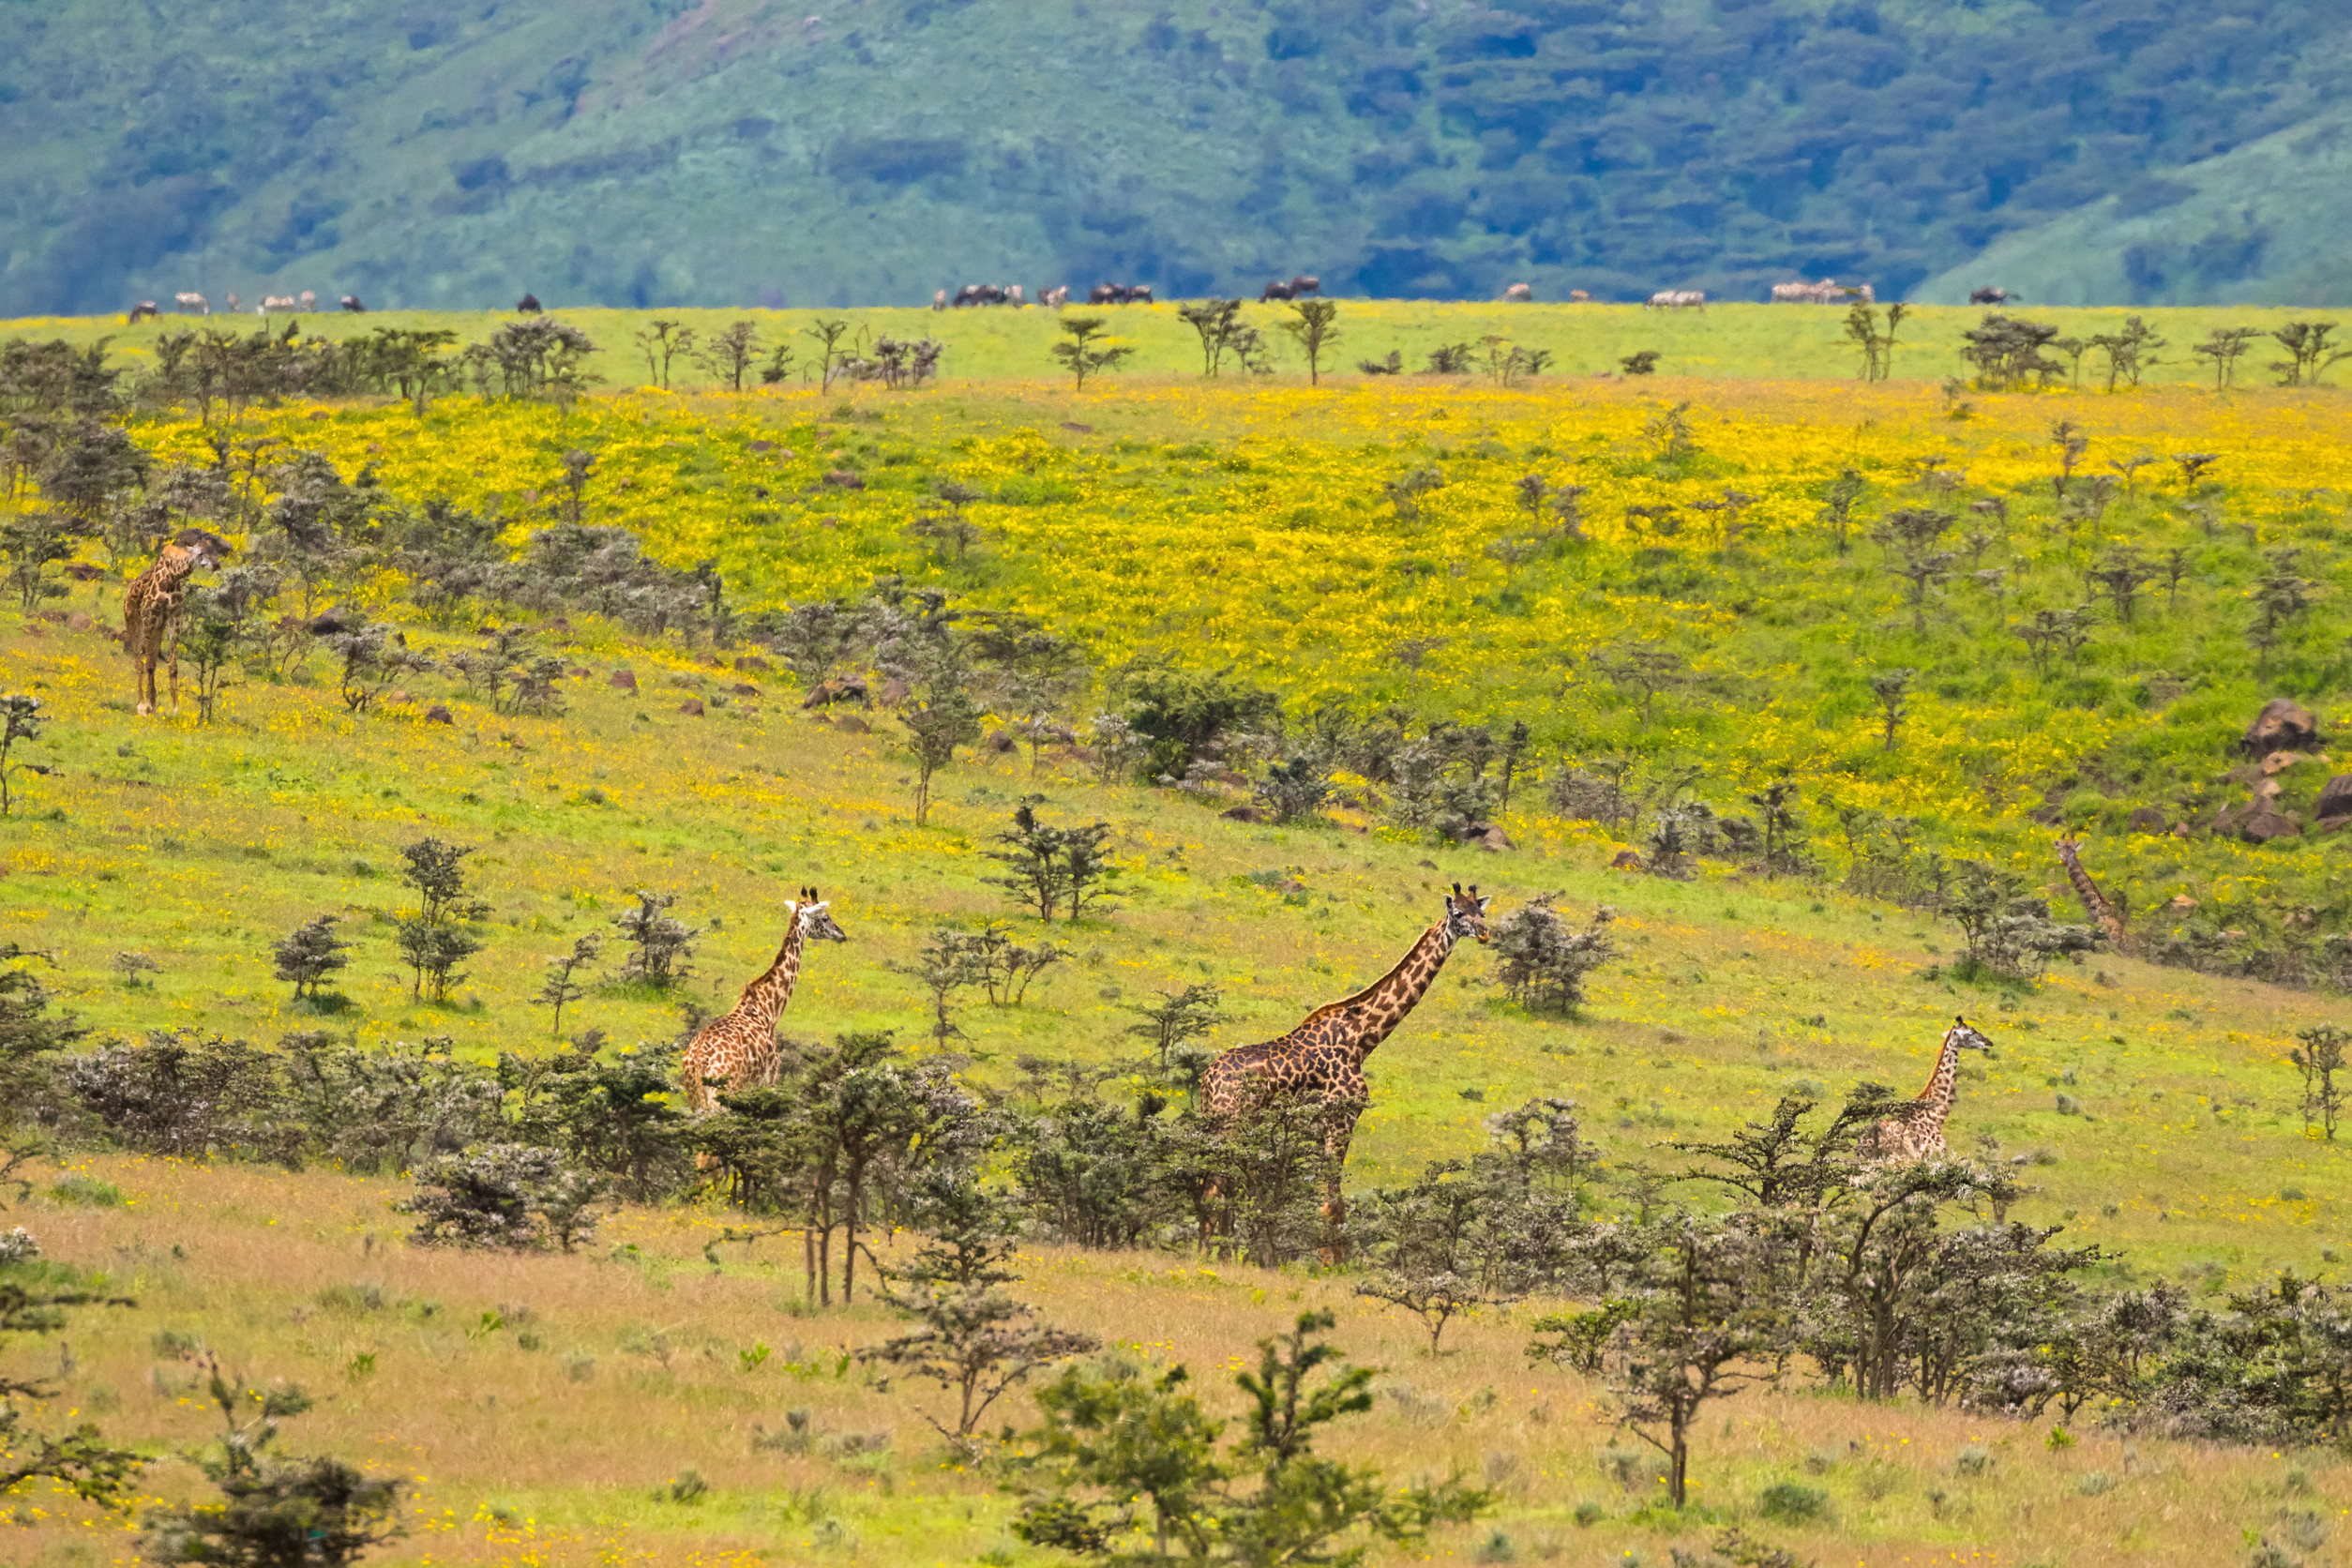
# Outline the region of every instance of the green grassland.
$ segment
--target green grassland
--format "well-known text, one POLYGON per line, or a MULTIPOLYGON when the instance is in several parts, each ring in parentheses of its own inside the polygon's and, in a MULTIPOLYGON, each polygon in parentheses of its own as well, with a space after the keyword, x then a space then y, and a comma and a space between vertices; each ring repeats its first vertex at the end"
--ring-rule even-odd
MULTIPOLYGON (((1926 844, 2010 865, 2061 897, 2047 819, 2103 827, 2087 856, 2151 927, 2170 896, 2338 928, 2342 838, 2315 834, 2266 846, 2120 831, 2132 805, 2209 808, 2252 707, 2282 689, 2330 718, 2345 698, 2343 394, 2329 388, 1977 396, 1961 420, 1931 384, 1844 384, 1835 311, 1341 307, 1349 357, 1554 323, 1577 370, 1675 334, 1708 374, 1498 388, 1460 377, 1199 384, 1169 308, 1108 312, 1147 354, 1080 396, 1038 374, 1047 312, 867 314, 872 330, 955 331, 948 384, 914 395, 844 388, 595 396, 564 412, 444 397, 422 421, 400 402, 251 410, 233 435, 320 450, 409 502, 442 494, 498 515, 513 545, 547 523, 565 450, 598 455, 586 520, 631 526, 666 563, 717 559, 741 611, 858 591, 882 572, 1047 618, 1111 666, 1138 653, 1241 670, 1304 719, 1314 701, 1540 727, 1540 771, 1499 821, 1515 848, 1443 848, 1359 809, 1286 829, 1222 818, 1237 796, 1102 783, 1076 750, 965 752, 917 828, 898 727, 879 712, 821 719, 756 649, 641 636, 582 612, 532 624, 569 665, 560 716, 498 714, 445 670, 356 717, 323 674, 243 675, 214 722, 132 714, 116 571, 29 616, 0 610, 0 686, 40 697, 52 720, 0 836, 0 939, 53 955, 45 983, 103 1039, 181 1026, 256 1040, 323 1027, 371 1046, 445 1037, 469 1058, 550 1048, 543 963, 652 888, 703 931, 686 995, 721 1005, 775 951, 782 899, 816 882, 852 940, 812 954, 784 1027, 804 1037, 874 1027, 922 1039, 925 1003, 904 965, 932 930, 1008 917, 982 852, 1027 794, 1053 820, 1111 822, 1123 902, 1055 935, 1075 951, 1016 1007, 960 1006, 959 1071, 975 1086, 1009 1087, 1032 1059, 1132 1063, 1131 1006, 1200 980, 1227 997, 1216 1048, 1263 1039, 1388 969, 1458 879, 1513 907, 1555 891, 1569 912, 1613 906, 1621 951, 1574 1019, 1530 1016, 1467 948, 1376 1057, 1349 1181, 1389 1184, 1480 1145, 1487 1115, 1536 1093, 1573 1097, 1611 1163, 1678 1164, 1670 1142, 1719 1134, 1789 1093, 1920 1083, 1949 1017, 1964 1011, 1999 1048, 1965 1073, 1952 1143, 2020 1162, 2018 1218, 2118 1251, 2110 1277, 2180 1277, 2207 1297, 2286 1264, 2333 1274, 2346 1239, 2344 1147, 2306 1136, 2286 1053, 2298 1030, 2344 1018, 2344 997, 2094 955, 2031 986, 1955 981, 1958 934, 1930 914, 1847 893, 1832 800, 1915 812, 1926 844), (1612 749, 1705 765, 1718 803, 1796 763, 1819 877, 1777 877, 1715 859, 1684 882, 1610 869, 1622 843, 1549 810, 1543 786, 1570 761, 1612 749), (2029 604, 2074 603, 2094 544, 2047 505, 2048 425, 2064 416, 2092 431, 2091 458, 2218 451, 2211 531, 2163 459, 2103 513, 2095 540, 2194 556, 2173 611, 2103 626, 2078 667, 2037 674, 2002 622, 2029 604), (1821 488, 1849 464, 1868 478, 1866 514, 2005 499, 2006 604, 1955 581, 1920 633, 1875 544, 1839 552, 1817 519, 1821 488), (418 1002, 393 943, 399 846, 428 834, 473 845, 488 943, 446 1003, 418 1002), (268 943, 321 913, 355 945, 335 1012, 297 1008, 269 970, 268 943), (1582 671, 1592 648, 1646 636, 1686 652, 1700 677, 1643 722, 1634 698, 1582 671), (2248 587, 2277 548, 2296 548, 2318 602, 2262 669, 2244 643, 2248 587), (1518 478, 1587 484, 1590 541, 1519 552, 1518 478), (1746 532, 1637 535, 1628 503, 1700 500, 1733 486, 1756 496, 1746 532), (982 540, 960 561, 908 530, 946 478, 971 483, 982 540), (1882 748, 1859 672, 1901 663, 1922 671, 1902 746, 1882 748), (1397 516, 1380 487, 1422 466, 1445 473, 1418 522, 1397 516), (1644 429, 1686 400, 1698 455, 1665 460, 1644 429), (1409 668, 1389 644, 1436 628, 1453 641, 1409 668)), ((404 1247, 394 1184, 95 1155, 73 1168, 128 1199, 43 1174, 11 1212, 55 1257, 110 1269, 140 1306, 75 1319, 60 1405, 159 1451, 197 1441, 204 1424, 166 1333, 198 1335, 255 1378, 292 1377, 328 1395, 294 1441, 416 1477, 418 1533, 384 1560, 417 1563, 1047 1562, 1003 1534, 1010 1500, 931 1445, 920 1394, 835 1373, 839 1349, 889 1332, 877 1307, 812 1315, 783 1242, 716 1246, 727 1213, 702 1203, 624 1213, 588 1255, 509 1259, 404 1247), (756 1452, 751 1438, 797 1407, 824 1433, 892 1432, 882 1457, 756 1452), (699 1505, 654 1498, 689 1467, 713 1485, 699 1505)), ((2289 1509, 2345 1506, 2341 1459, 2087 1437, 2078 1450, 1967 1412, 1756 1392, 1709 1413, 1700 1500, 1751 1522, 1758 1490, 1818 1464, 1834 1515, 1776 1537, 1820 1560, 2218 1562, 2289 1509), (1998 1455, 1990 1479, 1956 1479, 1952 1456, 1972 1443, 1998 1455)), ((1303 1305, 1334 1304, 1348 1350, 1383 1368, 1380 1410, 1334 1452, 1407 1475, 1461 1466, 1504 1488, 1498 1524, 1439 1537, 1430 1557, 1468 1559, 1500 1527, 1521 1560, 1658 1562, 1705 1537, 1603 1472, 1598 1386, 1523 1359, 1529 1305, 1482 1314, 1432 1360, 1404 1319, 1349 1297, 1347 1275, 1203 1268, 1192 1257, 1039 1250, 1020 1265, 1044 1315, 1190 1364, 1223 1401, 1233 1359, 1303 1305)), ((625 1044, 673 1036, 679 1000, 606 985, 564 1018, 625 1044)), ((44 1565, 123 1560, 132 1541, 43 1496, 26 1548, 44 1565)), ((436 627, 374 579, 350 592, 435 655, 472 645, 473 615, 436 627)), ((131 431, 159 452, 201 451, 191 421, 142 415, 131 431)), ((1913 376, 1973 312, 1922 312, 1913 376)), ((142 333, 84 322, 15 326, 139 346, 142 333)), ((622 316, 585 319, 625 377, 622 316)), ((2155 315, 2177 342, 2224 316, 2155 315)), ((2304 808, 2326 763, 2282 775, 2304 808)))
MULTIPOLYGON (((1363 378, 1357 363, 1398 352, 1410 375, 1441 344, 1480 345, 1490 334, 1553 356, 1539 380, 1616 373, 1624 356, 1653 350, 1665 378, 1853 379, 1861 362, 1840 308, 1711 303, 1704 311, 1596 304, 1350 301, 1340 301, 1337 342, 1325 357, 1323 374, 1347 383, 1363 378)), ((652 375, 636 338, 655 320, 674 320, 705 339, 737 320, 756 322, 762 342, 793 347, 792 382, 804 384, 822 354, 807 330, 821 320, 851 323, 845 344, 930 337, 942 341, 941 384, 1054 377, 1062 314, 1102 318, 1111 342, 1134 349, 1116 379, 1196 377, 1202 360, 1199 332, 1180 319, 1178 301, 1146 306, 948 309, 559 310, 558 318, 585 331, 599 348, 586 364, 610 387, 641 386, 652 375)), ((2221 327, 2251 326, 2267 333, 2315 312, 2284 305, 2169 308, 2148 311, 2027 304, 2013 311, 2080 339, 2120 331, 2128 315, 2141 314, 2167 342, 2144 378, 2150 384, 2209 384, 2214 372, 2189 349, 2221 327)), ((0 335, 87 345, 104 339, 128 363, 150 363, 157 336, 200 328, 249 333, 261 325, 252 318, 173 316, 130 324, 110 317, 43 317, 0 322, 0 335)), ((1892 373, 1900 381, 1937 381, 1969 374, 1961 336, 1987 314, 1982 308, 1923 306, 1910 309, 1899 329, 1892 373)), ((370 311, 362 317, 332 311, 272 319, 273 334, 289 326, 340 341, 383 328, 454 331, 460 345, 483 341, 514 316, 508 311, 370 311)), ((1295 317, 1284 305, 1250 303, 1244 319, 1264 333, 1276 383, 1306 377, 1305 359, 1279 324, 1295 317)), ((671 362, 671 385, 679 390, 717 385, 711 369, 681 355, 671 362)), ((2268 343, 2259 346, 2239 374, 2258 385, 2268 343)))
MULTIPOLYGON (((1442 852, 1375 831, 1248 828, 1167 792, 1093 786, 1066 765, 1035 779, 1020 758, 959 766, 930 827, 910 825, 904 764, 888 740, 803 718, 795 701, 740 697, 701 716, 677 712, 684 694, 726 695, 733 676, 652 648, 583 648, 566 717, 493 716, 435 681, 384 716, 351 720, 329 690, 253 686, 231 695, 224 723, 138 723, 125 710, 122 662, 95 633, 17 631, 8 645, 11 671, 58 714, 43 755, 61 769, 9 822, 6 909, 11 939, 57 952, 59 988, 101 1033, 186 1025, 263 1040, 324 1023, 370 1043, 446 1035, 471 1055, 544 1041, 547 1015, 527 1004, 545 959, 611 919, 635 887, 674 891, 705 937, 691 993, 706 1005, 729 1000, 774 950, 778 902, 806 881, 826 891, 853 942, 812 957, 787 1022, 796 1032, 922 1027, 919 990, 895 971, 940 923, 966 928, 1006 912, 980 852, 1023 793, 1044 792, 1049 817, 1112 821, 1131 896, 1117 915, 1067 933, 1078 956, 1020 1008, 963 1010, 975 1073, 1007 1082, 1021 1054, 1110 1063, 1131 1055, 1124 1004, 1205 979, 1232 998, 1218 1048, 1278 1034, 1315 1004, 1376 978, 1434 917, 1445 885, 1475 881, 1508 906, 1545 890, 1621 912, 1627 956, 1600 980, 1591 1018, 1570 1025, 1529 1017, 1501 999, 1483 955, 1465 952, 1373 1069, 1376 1095, 1357 1144, 1355 1180, 1392 1180, 1476 1140, 1487 1109, 1545 1093, 1575 1096, 1627 1152, 1759 1111, 1791 1085, 1922 1078, 1945 1018, 1978 1013, 2005 1054, 1970 1086, 1961 1134, 2056 1153, 2030 1214, 2073 1222, 2154 1269, 2209 1259, 2246 1273, 2311 1255, 2343 1222, 2336 1153, 2304 1138, 2284 1055, 2294 1030, 2338 1014, 2338 1001, 2103 959, 2028 994, 1959 988, 1931 972, 1955 950, 1935 921, 1798 883, 1717 870, 1691 885, 1605 871, 1615 846, 1531 813, 1505 820, 1526 851, 1442 852), (492 939, 450 1004, 416 1003, 391 942, 397 845, 428 834, 474 844, 492 939), (339 913, 356 942, 345 1012, 320 1020, 268 977, 267 942, 317 913, 339 913), (161 971, 123 981, 113 957, 148 953, 161 971), (600 677, 626 659, 641 691, 612 691, 600 677), (420 721, 427 698, 452 704, 454 725, 420 721), (2057 1112, 2061 1086, 2089 1117, 2057 1112)), ((606 993, 565 1018, 629 1040, 668 1037, 675 1014, 655 999, 606 993)))

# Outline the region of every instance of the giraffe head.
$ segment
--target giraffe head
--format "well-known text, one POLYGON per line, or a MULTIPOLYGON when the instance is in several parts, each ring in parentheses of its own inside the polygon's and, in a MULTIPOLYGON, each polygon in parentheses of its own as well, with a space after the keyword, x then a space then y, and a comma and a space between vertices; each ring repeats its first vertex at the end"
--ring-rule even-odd
POLYGON ((2079 850, 2080 840, 2079 836, 2070 831, 2061 831, 2055 842, 2055 847, 2061 857, 2071 857, 2079 850))
POLYGON ((813 886, 801 889, 795 914, 796 925, 806 940, 848 941, 846 935, 831 916, 828 903, 821 899, 817 890, 813 886))
POLYGON ((1474 883, 1466 895, 1458 882, 1445 902, 1447 930, 1455 942, 1469 936, 1483 944, 1491 941, 1485 914, 1493 896, 1480 897, 1474 883))
POLYGON ((1955 1016, 1954 1026, 1946 1033, 1946 1039, 1960 1048, 1983 1050, 1989 1057, 1993 1051, 1993 1043, 1967 1022, 1965 1017, 1955 1016))
POLYGON ((217 566, 224 561, 232 551, 231 547, 219 536, 204 530, 191 527, 180 531, 169 540, 169 547, 179 551, 188 559, 191 567, 217 566))

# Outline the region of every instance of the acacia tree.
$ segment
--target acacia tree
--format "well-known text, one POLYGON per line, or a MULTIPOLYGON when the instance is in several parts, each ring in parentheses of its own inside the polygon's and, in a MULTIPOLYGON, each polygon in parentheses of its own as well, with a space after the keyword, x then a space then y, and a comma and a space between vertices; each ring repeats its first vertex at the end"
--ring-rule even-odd
POLYGON ((1621 1401, 1620 1421, 1666 1456, 1668 1501, 1678 1510, 1686 1505, 1691 1433, 1705 1404, 1738 1392, 1755 1379, 1754 1357, 1772 1341, 1773 1328, 1765 1295, 1752 1289, 1760 1263, 1756 1239, 1687 1218, 1668 1229, 1654 1251, 1629 1264, 1629 1310, 1615 1330, 1612 1351, 1604 1362, 1610 1384, 1621 1401))
POLYGON ((1051 354, 1075 374, 1075 390, 1082 392, 1087 376, 1117 366, 1134 354, 1133 347, 1125 345, 1098 345, 1093 341, 1107 324, 1101 317, 1064 316, 1060 323, 1061 329, 1072 340, 1052 345, 1051 354))
POLYGON ((1293 318, 1280 323, 1282 330, 1292 338, 1307 359, 1310 369, 1310 384, 1319 384, 1320 357, 1342 337, 1336 324, 1338 306, 1335 301, 1315 298, 1290 302, 1293 318))
POLYGON ((482 949, 483 943, 472 927, 490 913, 490 904, 471 897, 461 861, 475 851, 430 837, 400 849, 404 863, 400 879, 418 892, 421 905, 415 913, 400 917, 396 926, 396 940, 414 974, 412 996, 422 999, 429 988, 433 1002, 445 1001, 449 988, 464 978, 454 967, 482 949))

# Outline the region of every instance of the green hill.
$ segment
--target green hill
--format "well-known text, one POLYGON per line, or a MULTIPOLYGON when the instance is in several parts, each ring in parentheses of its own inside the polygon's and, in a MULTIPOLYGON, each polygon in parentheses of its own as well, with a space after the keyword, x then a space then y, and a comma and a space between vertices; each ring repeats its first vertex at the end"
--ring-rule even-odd
MULTIPOLYGON (((1449 0, 869 1, 816 14, 763 0, 524 0, 483 8, 261 0, 240 7, 72 0, 0 9, 0 313, 117 309, 128 296, 316 292, 409 307, 504 304, 528 287, 553 304, 909 304, 974 278, 1036 285, 1128 278, 1190 295, 1311 269, 1338 294, 1489 295, 1510 280, 1626 298, 1669 284, 1748 296, 1787 277, 1837 274, 1896 294, 2098 200, 2230 177, 2227 154, 2327 113, 2347 48, 2331 7, 2297 2, 2234 16, 2172 0, 2152 4, 1524 0, 1487 8, 1449 0)), ((2352 281, 2324 268, 2291 293, 2298 302, 2337 297, 2352 281)), ((2071 297, 2114 298, 2094 256, 2071 297)))
POLYGON ((2347 225, 2339 196, 2352 172, 2352 119, 2333 112, 2194 165, 2142 180, 2049 223, 2007 236, 1967 264, 1932 279, 1916 292, 1921 298, 1957 304, 1979 283, 1991 279, 2026 295, 2029 303, 2193 305, 2238 302, 2309 306, 2339 303, 2346 299, 2347 225))

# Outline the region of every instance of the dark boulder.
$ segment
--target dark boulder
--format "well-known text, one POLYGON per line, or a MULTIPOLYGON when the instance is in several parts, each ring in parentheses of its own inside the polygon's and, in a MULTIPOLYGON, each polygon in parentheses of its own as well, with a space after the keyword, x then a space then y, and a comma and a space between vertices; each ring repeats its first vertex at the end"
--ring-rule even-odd
POLYGON ((2311 749, 2318 744, 2317 719, 2309 711, 2288 699, 2277 698, 2268 701, 2241 737, 2240 747, 2249 755, 2259 759, 2277 751, 2311 749))

